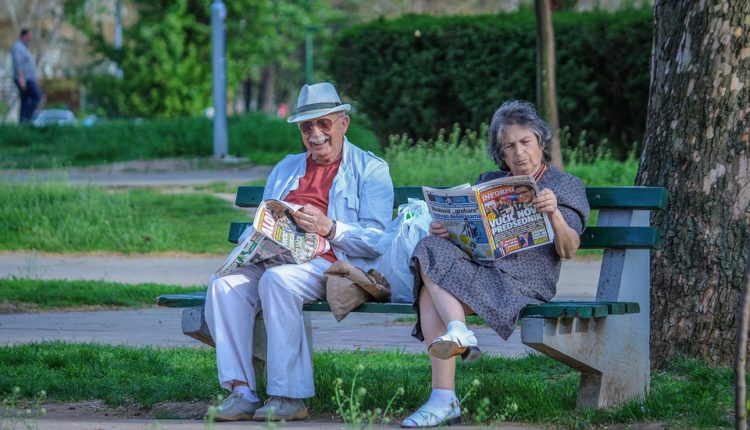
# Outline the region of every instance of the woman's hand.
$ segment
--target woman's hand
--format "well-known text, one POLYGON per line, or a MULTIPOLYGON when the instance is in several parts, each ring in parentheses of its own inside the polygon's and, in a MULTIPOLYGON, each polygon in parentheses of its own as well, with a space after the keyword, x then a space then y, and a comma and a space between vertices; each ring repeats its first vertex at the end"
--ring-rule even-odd
POLYGON ((440 223, 435 221, 432 221, 430 225, 430 229, 429 231, 431 235, 435 235, 446 239, 449 237, 449 233, 447 229, 440 223))
POLYGON ((323 212, 313 205, 309 204, 305 205, 299 210, 293 213, 293 216, 298 226, 307 232, 314 232, 325 237, 331 229, 333 224, 332 220, 327 217, 323 212))
POLYGON ((537 196, 532 203, 538 212, 547 214, 555 236, 554 242, 556 251, 559 256, 566 259, 572 258, 580 245, 580 238, 576 231, 569 227, 558 207, 558 203, 556 195, 549 189, 544 189, 538 192, 537 196))
POLYGON ((541 213, 546 213, 551 216, 558 208, 556 195, 549 189, 546 188, 538 192, 537 196, 533 199, 532 203, 536 210, 541 213))

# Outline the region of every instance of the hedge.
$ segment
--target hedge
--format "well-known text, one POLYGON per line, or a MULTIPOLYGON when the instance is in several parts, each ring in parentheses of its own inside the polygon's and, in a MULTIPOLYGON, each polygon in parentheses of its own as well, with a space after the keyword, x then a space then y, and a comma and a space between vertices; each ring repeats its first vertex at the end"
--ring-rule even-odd
MULTIPOLYGON (((83 166, 121 161, 182 157, 210 157, 213 152, 212 134, 213 122, 205 118, 180 118, 176 119, 101 121, 90 127, 74 126, 52 126, 39 128, 28 126, 0 125, 0 168, 49 168, 67 166, 83 166)), ((259 112, 230 117, 228 121, 229 154, 240 157, 246 157, 254 164, 274 164, 289 153, 303 152, 304 148, 297 127, 280 118, 270 117, 259 112)), ((353 142, 364 149, 379 151, 378 143, 372 132, 361 126, 355 114, 346 136, 353 142)))
MULTIPOLYGON (((533 10, 512 13, 466 17, 441 17, 410 15, 394 20, 379 20, 350 28, 339 34, 330 63, 330 71, 341 91, 356 101, 359 110, 367 114, 382 144, 386 144, 389 135, 405 133, 414 138, 427 138, 458 123, 465 129, 477 129, 480 124, 489 122, 493 112, 503 101, 515 98, 535 101, 535 19, 533 10)), ((645 126, 649 79, 649 63, 653 22, 652 11, 645 9, 631 9, 615 12, 556 12, 553 17, 556 43, 558 99, 561 126, 568 126, 575 136, 584 130, 592 143, 608 139, 617 155, 624 156, 633 143, 641 140, 645 126)))

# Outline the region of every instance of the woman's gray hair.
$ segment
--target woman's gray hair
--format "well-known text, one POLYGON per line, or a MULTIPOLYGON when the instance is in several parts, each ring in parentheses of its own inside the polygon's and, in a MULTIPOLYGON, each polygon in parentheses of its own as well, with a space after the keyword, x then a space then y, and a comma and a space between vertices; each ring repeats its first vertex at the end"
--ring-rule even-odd
POLYGON ((528 102, 519 100, 512 100, 504 103, 497 109, 493 116, 488 132, 487 151, 489 155, 495 162, 501 170, 506 171, 510 170, 509 166, 502 160, 502 137, 507 126, 516 125, 527 128, 533 132, 536 137, 542 149, 544 162, 549 163, 551 159, 550 148, 552 135, 551 128, 545 120, 541 118, 532 104, 528 102))

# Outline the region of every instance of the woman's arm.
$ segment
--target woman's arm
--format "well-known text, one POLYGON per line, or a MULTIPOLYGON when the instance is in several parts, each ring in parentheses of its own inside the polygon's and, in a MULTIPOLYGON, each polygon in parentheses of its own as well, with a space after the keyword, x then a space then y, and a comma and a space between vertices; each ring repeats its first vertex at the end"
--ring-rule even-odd
POLYGON ((578 233, 568 225, 558 207, 557 198, 555 194, 549 189, 542 189, 532 203, 537 210, 542 213, 547 213, 555 236, 554 242, 556 251, 560 257, 567 259, 572 258, 580 245, 580 238, 578 233))

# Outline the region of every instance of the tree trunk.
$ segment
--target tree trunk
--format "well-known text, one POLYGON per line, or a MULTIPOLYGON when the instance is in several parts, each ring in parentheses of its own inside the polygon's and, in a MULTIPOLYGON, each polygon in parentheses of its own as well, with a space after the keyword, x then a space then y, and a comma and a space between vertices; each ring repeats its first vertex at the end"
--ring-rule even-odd
POLYGON ((537 85, 537 103, 543 115, 550 124, 552 129, 551 164, 559 169, 563 170, 563 163, 561 154, 559 133, 560 129, 556 96, 556 69, 554 31, 552 22, 550 0, 535 0, 537 37, 537 51, 536 55, 537 69, 536 81, 537 85))
POLYGON ((743 274, 748 258, 748 234, 750 191, 750 105, 750 3, 746 1, 657 0, 654 5, 655 28, 651 64, 651 81, 646 131, 637 184, 667 187, 670 193, 668 209, 654 215, 654 224, 662 229, 662 245, 652 258, 652 319, 651 330, 652 364, 663 368, 677 353, 699 358, 710 363, 730 364, 734 356, 735 335, 743 274))
POLYGON ((563 168, 562 154, 560 150, 560 120, 557 114, 557 88, 555 83, 557 78, 555 71, 555 31, 552 25, 552 9, 550 5, 550 0, 535 0, 536 14, 536 99, 544 117, 552 127, 552 146, 550 150, 552 157, 552 165, 562 170, 563 168))
POLYGON ((259 109, 264 112, 270 114, 274 114, 276 109, 275 102, 275 84, 277 72, 277 68, 275 63, 274 63, 263 66, 259 91, 259 109))
POLYGON ((746 380, 747 348, 748 328, 750 324, 750 265, 749 263, 745 271, 743 286, 738 314, 739 321, 736 336, 735 359, 735 430, 747 430, 746 397, 746 380))

